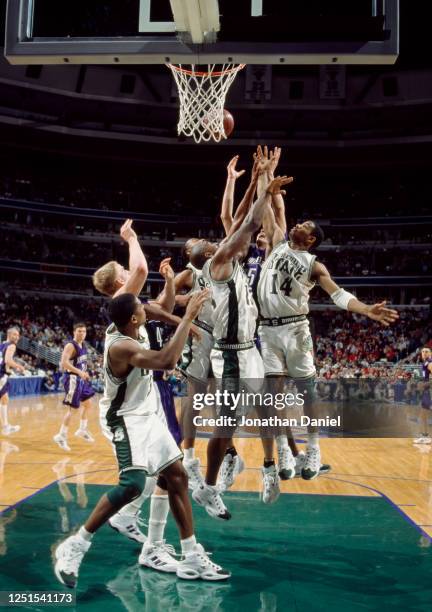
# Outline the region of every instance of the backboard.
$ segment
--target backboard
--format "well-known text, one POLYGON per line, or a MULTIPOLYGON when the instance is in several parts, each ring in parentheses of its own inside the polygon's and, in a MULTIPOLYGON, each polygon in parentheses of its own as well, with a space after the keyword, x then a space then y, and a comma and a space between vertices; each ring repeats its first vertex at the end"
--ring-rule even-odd
POLYGON ((287 0, 121 0, 91 0, 8 0, 5 48, 5 56, 11 64, 161 64, 165 63, 190 64, 392 64, 397 60, 399 47, 399 0, 298 0, 294 2, 287 0))

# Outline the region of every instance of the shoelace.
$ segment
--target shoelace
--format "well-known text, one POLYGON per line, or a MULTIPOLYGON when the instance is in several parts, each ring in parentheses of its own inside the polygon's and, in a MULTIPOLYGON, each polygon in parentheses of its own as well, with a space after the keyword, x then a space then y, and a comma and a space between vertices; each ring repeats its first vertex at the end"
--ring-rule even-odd
POLYGON ((310 465, 314 466, 315 468, 317 463, 318 465, 319 455, 319 451, 317 448, 313 447, 307 449, 305 462, 304 465, 306 467, 310 465))
POLYGON ((225 512, 226 510, 226 508, 221 498, 220 493, 216 490, 214 496, 213 494, 214 500, 215 505, 217 509, 217 510, 221 512, 225 512))
POLYGON ((148 522, 145 521, 141 516, 141 509, 136 517, 136 524, 142 527, 148 528, 148 522))
POLYGON ((200 466, 197 462, 193 464, 188 466, 188 470, 193 474, 195 480, 202 483, 203 477, 200 470, 200 466))
POLYGON ((180 556, 175 550, 174 546, 163 541, 163 543, 158 547, 162 552, 167 553, 171 556, 175 557, 180 556))
POLYGON ((234 458, 223 464, 222 476, 222 479, 226 479, 228 477, 233 475, 235 469, 235 465, 236 463, 234 458))
POLYGON ((288 449, 284 448, 283 448, 279 450, 279 462, 280 466, 285 467, 283 466, 288 465, 289 452, 288 449))
POLYGON ((76 572, 78 571, 80 561, 84 555, 85 551, 75 543, 71 543, 71 547, 67 555, 64 559, 66 569, 68 570, 70 569, 76 572))
POLYGON ((221 566, 218 565, 211 561, 209 557, 212 553, 209 553, 204 550, 205 551, 199 552, 197 553, 197 557, 204 562, 205 565, 215 571, 221 570, 221 566))

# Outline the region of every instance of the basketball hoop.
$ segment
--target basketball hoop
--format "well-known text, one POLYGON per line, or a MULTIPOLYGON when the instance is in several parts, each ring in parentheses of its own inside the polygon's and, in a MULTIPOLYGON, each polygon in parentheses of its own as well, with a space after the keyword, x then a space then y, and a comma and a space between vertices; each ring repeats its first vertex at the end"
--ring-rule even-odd
POLYGON ((193 137, 196 143, 213 140, 217 142, 226 137, 224 126, 224 106, 227 93, 238 72, 245 67, 245 64, 223 64, 219 70, 216 64, 206 66, 208 71, 200 71, 195 69, 195 65, 190 65, 186 68, 182 65, 167 64, 172 72, 178 88, 180 103, 180 108, 178 126, 178 134, 193 137))

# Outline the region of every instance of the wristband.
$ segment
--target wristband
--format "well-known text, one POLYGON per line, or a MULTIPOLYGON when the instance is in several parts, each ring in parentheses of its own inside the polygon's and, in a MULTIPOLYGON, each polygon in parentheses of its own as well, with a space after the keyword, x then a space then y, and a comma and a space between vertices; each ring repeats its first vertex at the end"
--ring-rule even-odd
POLYGON ((336 291, 330 296, 335 305, 342 309, 348 310, 348 305, 351 299, 358 299, 354 295, 341 288, 336 291))

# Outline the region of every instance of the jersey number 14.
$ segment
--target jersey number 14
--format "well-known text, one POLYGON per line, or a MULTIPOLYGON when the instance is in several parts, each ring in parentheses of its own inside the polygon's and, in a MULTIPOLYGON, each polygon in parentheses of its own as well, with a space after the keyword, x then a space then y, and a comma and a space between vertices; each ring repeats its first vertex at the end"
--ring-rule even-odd
MULTIPOLYGON (((293 280, 288 277, 287 277, 280 286, 280 290, 282 293, 283 291, 286 296, 289 296, 291 292, 291 287, 292 281, 293 280)), ((272 294, 276 294, 278 293, 277 288, 278 274, 273 274, 272 277, 272 287, 271 292, 272 294)))

